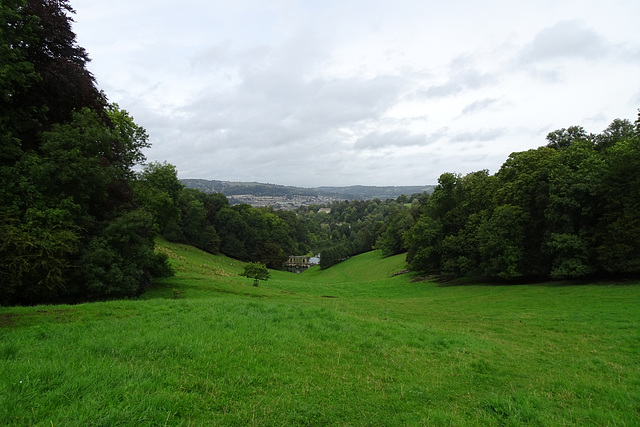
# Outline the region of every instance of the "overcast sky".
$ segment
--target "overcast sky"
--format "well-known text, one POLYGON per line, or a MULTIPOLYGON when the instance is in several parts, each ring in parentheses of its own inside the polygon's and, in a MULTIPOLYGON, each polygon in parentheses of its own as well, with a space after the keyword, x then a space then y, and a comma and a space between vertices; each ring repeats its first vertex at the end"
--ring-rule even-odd
POLYGON ((179 0, 70 0, 76 10, 74 32, 92 59, 89 68, 110 100, 130 112, 137 123, 147 129, 153 147, 145 152, 149 161, 166 161, 178 167, 179 177, 237 181, 252 181, 309 187, 328 185, 423 185, 435 183, 442 172, 466 173, 486 169, 495 174, 510 153, 542 146, 549 131, 581 124, 589 132, 601 132, 616 118, 636 119, 640 101, 640 1, 636 0, 483 0, 380 0, 179 0))

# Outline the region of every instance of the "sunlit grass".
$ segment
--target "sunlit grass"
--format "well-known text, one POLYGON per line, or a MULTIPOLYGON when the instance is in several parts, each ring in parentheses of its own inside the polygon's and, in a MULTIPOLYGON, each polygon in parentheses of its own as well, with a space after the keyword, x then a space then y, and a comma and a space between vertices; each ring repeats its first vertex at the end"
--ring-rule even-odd
POLYGON ((274 271, 270 280, 254 287, 251 279, 239 277, 243 263, 220 256, 213 257, 189 247, 160 242, 179 274, 162 282, 141 299, 66 306, 0 308, 0 421, 9 425, 493 425, 638 425, 640 421, 640 286, 634 284, 485 286, 479 285, 443 287, 424 282, 412 282, 413 274, 390 276, 405 267, 403 257, 382 258, 376 251, 356 257, 325 271, 312 269, 300 275, 274 271), (173 288, 183 292, 182 299, 173 300, 173 288))

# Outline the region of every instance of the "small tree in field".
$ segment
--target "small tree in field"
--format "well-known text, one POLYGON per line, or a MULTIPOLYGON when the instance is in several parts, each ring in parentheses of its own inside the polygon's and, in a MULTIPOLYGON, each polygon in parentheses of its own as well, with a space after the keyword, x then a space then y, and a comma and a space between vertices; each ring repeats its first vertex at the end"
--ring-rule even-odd
POLYGON ((270 277, 270 272, 264 264, 257 262, 253 262, 245 265, 243 273, 239 274, 242 276, 254 279, 254 286, 258 287, 259 280, 267 281, 270 277))

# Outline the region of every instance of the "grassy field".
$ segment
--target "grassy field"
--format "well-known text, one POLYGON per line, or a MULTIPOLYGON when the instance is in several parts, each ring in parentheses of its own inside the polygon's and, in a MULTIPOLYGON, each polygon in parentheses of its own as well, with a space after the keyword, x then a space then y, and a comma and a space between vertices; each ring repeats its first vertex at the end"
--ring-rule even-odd
POLYGON ((363 254, 323 272, 315 267, 300 275, 274 271, 270 280, 253 288, 251 279, 239 277, 243 263, 220 256, 211 256, 189 247, 160 242, 179 274, 159 284, 140 299, 76 305, 0 308, 0 421, 1 425, 77 426, 211 425, 268 426, 293 425, 497 425, 560 425, 627 426, 640 425, 640 283, 604 283, 588 285, 547 284, 514 286, 471 285, 443 286, 418 280, 410 274, 391 276, 404 268, 404 257, 382 258, 378 252, 363 254), (183 299, 173 300, 173 289, 182 291, 183 299))

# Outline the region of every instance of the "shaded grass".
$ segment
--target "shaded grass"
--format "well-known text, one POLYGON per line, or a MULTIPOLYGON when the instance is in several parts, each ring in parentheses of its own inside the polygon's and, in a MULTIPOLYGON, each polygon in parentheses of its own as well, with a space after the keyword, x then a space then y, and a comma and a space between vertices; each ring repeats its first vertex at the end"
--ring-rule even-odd
POLYGON ((438 287, 431 283, 411 283, 412 275, 389 276, 404 267, 402 257, 382 258, 374 252, 355 257, 326 271, 311 270, 299 275, 272 271, 272 278, 255 289, 250 279, 238 277, 243 264, 223 257, 211 257, 192 248, 161 242, 180 274, 164 281, 141 299, 78 305, 0 309, 0 373, 0 420, 9 425, 511 425, 640 425, 640 285, 438 287), (184 291, 184 299, 171 300, 174 287, 184 291))

